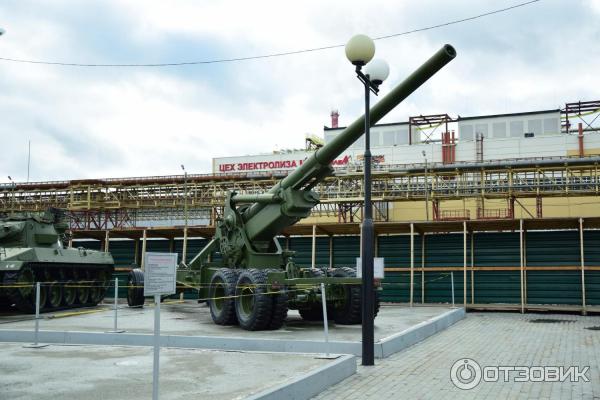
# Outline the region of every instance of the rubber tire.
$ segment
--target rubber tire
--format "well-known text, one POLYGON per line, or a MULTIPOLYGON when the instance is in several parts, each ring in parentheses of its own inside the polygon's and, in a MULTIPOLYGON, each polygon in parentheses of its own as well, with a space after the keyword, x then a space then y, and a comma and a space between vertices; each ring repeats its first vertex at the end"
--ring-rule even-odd
MULTIPOLYGON (((285 288, 277 293, 279 294, 272 294, 272 310, 271 321, 266 329, 272 330, 276 330, 281 328, 284 324, 287 317, 288 309, 288 296, 285 288)), ((268 270, 268 272, 280 272, 280 270, 271 269, 273 270, 268 270)))
POLYGON ((237 325, 237 321, 235 300, 236 288, 239 272, 229 268, 221 268, 214 273, 211 280, 208 297, 208 305, 213 322, 219 325, 237 325), (232 297, 228 299, 214 299, 220 297, 232 297))
POLYGON ((267 284, 267 270, 257 269, 247 269, 240 273, 236 286, 236 297, 235 302, 236 314, 240 327, 246 330, 253 331, 269 329, 273 314, 273 299, 268 293, 267 284))
MULTIPOLYGON (((346 325, 358 324, 362 323, 362 289, 360 285, 344 285, 346 300, 342 306, 333 310, 334 320, 337 324, 346 325)), ((356 271, 351 268, 344 267, 335 269, 331 272, 333 277, 356 277, 356 271)), ((378 313, 380 305, 378 292, 375 290, 375 296, 373 301, 374 305, 374 318, 378 313)))
MULTIPOLYGON (((312 308, 300 309, 298 310, 300 315, 304 320, 309 321, 323 321, 323 312, 322 305, 320 302, 313 304, 312 308)), ((311 270, 311 277, 323 277, 326 275, 324 271, 320 269, 311 270)), ((332 309, 328 306, 328 319, 331 319, 332 315, 332 309)))
POLYGON ((143 307, 145 301, 143 283, 144 285, 144 274, 142 270, 137 268, 130 271, 128 275, 128 282, 127 301, 129 307, 143 307))

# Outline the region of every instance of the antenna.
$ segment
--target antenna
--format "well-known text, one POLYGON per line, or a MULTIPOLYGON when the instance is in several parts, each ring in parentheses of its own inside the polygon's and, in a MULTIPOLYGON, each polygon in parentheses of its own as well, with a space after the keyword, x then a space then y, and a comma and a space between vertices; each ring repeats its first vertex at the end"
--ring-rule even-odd
POLYGON ((27 171, 27 183, 29 182, 30 176, 30 169, 31 151, 31 140, 29 140, 28 143, 28 154, 27 171))

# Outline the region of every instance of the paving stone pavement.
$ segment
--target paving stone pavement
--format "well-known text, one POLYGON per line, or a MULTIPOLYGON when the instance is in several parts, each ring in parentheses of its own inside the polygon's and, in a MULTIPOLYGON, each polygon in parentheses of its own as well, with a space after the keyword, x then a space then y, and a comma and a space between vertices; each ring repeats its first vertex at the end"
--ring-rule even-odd
POLYGON ((600 399, 600 317, 555 314, 475 313, 469 313, 464 320, 412 347, 383 360, 375 360, 375 367, 359 367, 357 374, 332 387, 315 398, 320 400, 339 399, 447 399, 455 398, 478 399, 600 399), (473 389, 463 390, 456 387, 450 379, 452 364, 463 358, 469 358, 475 361, 483 368, 487 366, 511 366, 590 367, 586 375, 590 381, 569 382, 515 382, 516 372, 508 372, 508 381, 490 382, 483 380, 473 389), (585 329, 596 326, 598 330, 585 329))

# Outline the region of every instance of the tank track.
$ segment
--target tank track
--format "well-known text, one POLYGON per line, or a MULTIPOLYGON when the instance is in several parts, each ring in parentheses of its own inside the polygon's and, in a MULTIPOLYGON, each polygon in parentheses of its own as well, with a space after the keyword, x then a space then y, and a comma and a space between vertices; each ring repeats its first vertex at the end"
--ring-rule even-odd
POLYGON ((1 296, 5 299, 4 303, 15 307, 20 311, 26 313, 35 313, 35 282, 41 282, 40 299, 40 312, 49 312, 84 307, 97 306, 104 298, 114 270, 113 265, 58 263, 47 263, 33 262, 24 266, 18 271, 0 271, 0 281, 5 288, 1 296))

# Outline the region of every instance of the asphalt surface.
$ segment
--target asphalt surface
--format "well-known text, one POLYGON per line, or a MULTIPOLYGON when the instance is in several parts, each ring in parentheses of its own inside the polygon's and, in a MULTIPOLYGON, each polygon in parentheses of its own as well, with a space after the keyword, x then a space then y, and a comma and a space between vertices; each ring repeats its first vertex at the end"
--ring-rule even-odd
MULTIPOLYGON (((37 400, 72 399, 101 400, 112 399, 145 400, 152 398, 153 348, 105 346, 76 346, 54 345, 38 349, 23 348, 22 344, 0 343, 0 400, 33 399, 37 400)), ((205 399, 240 399, 285 382, 326 364, 331 360, 318 359, 313 355, 210 351, 206 350, 161 348, 160 367, 160 398, 166 400, 205 399)))
MULTIPOLYGON (((189 300, 182 303, 174 302, 161 305, 161 333, 172 335, 215 336, 301 340, 324 340, 323 323, 319 321, 309 322, 302 320, 297 311, 289 311, 287 320, 283 328, 278 330, 250 332, 242 329, 238 326, 221 326, 213 324, 208 307, 189 300)), ((91 310, 75 310, 43 314, 44 319, 40 321, 40 330, 105 332, 114 329, 114 314, 109 305, 103 305, 91 310)), ((383 339, 448 311, 451 307, 439 306, 416 306, 412 308, 398 305, 389 306, 383 305, 375 321, 375 341, 383 339)), ((123 329, 130 333, 153 333, 154 308, 150 305, 143 308, 128 308, 126 304, 121 303, 118 310, 118 329, 123 329)), ((336 325, 333 321, 329 321, 330 341, 360 341, 362 336, 362 325, 336 325)), ((31 316, 26 316, 14 313, 5 313, 0 316, 0 329, 26 330, 32 329, 34 323, 31 316)))

